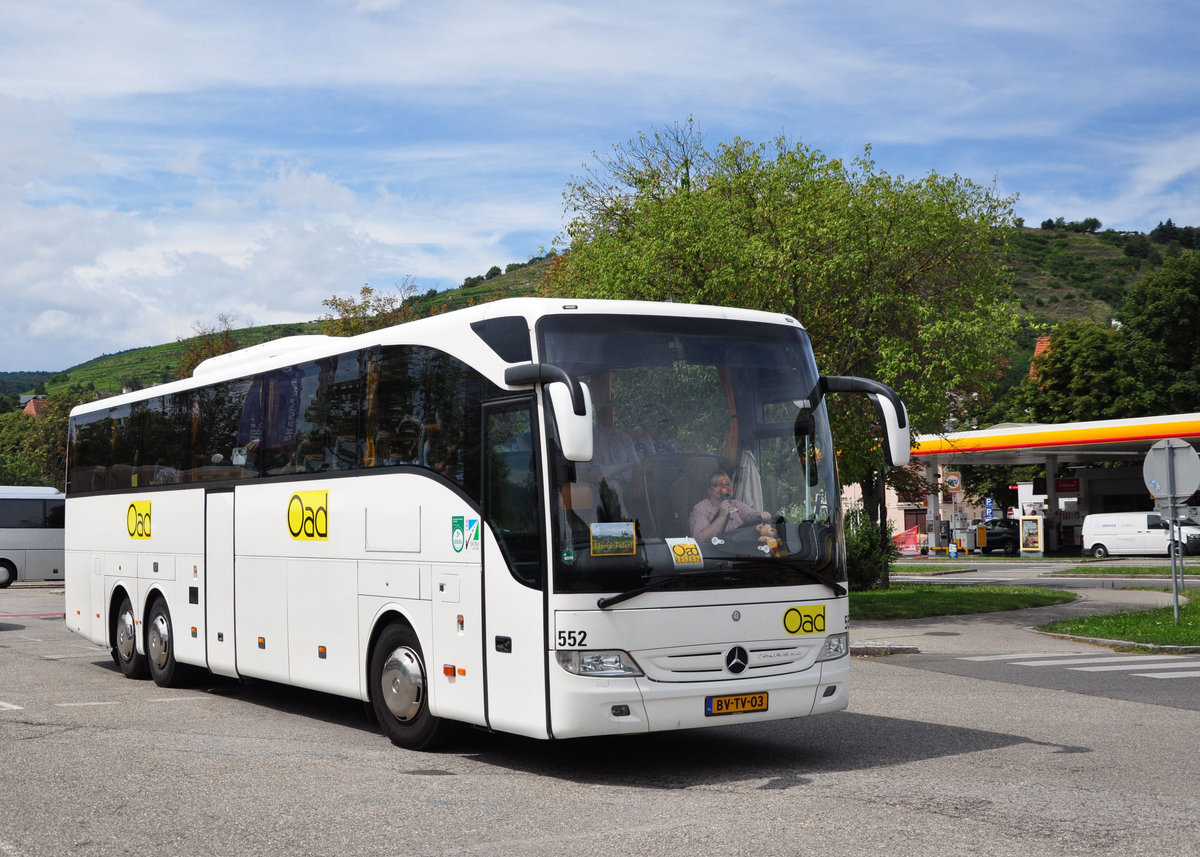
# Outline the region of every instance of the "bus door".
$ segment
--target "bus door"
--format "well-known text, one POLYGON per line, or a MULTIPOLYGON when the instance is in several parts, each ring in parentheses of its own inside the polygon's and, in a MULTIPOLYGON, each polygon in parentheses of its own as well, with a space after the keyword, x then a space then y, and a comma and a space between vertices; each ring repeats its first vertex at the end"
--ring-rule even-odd
POLYGON ((483 441, 483 514, 487 525, 483 561, 488 723, 491 728, 536 737, 547 737, 547 645, 545 588, 544 533, 533 397, 485 405, 483 441))
POLYGON ((234 606, 234 491, 213 491, 206 494, 205 529, 205 575, 206 645, 208 669, 216 674, 236 677, 234 606))

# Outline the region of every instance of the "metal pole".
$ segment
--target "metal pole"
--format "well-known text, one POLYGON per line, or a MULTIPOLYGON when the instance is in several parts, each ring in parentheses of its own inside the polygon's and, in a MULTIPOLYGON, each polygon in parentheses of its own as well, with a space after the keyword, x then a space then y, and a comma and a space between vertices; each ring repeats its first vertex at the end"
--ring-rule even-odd
POLYGON ((1174 462, 1174 449, 1172 443, 1167 443, 1167 462, 1168 502, 1170 534, 1169 549, 1171 557, 1171 565, 1174 623, 1179 626, 1179 592, 1177 568, 1175 525, 1175 495, 1174 462))

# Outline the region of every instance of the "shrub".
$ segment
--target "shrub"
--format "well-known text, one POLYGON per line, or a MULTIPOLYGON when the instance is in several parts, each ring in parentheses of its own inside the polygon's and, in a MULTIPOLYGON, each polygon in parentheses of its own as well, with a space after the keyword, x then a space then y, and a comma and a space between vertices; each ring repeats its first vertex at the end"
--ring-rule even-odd
POLYGON ((862 509, 852 509, 845 515, 844 528, 846 541, 848 581, 851 591, 863 591, 888 587, 890 563, 899 555, 895 547, 891 525, 885 521, 882 526, 873 523, 862 509))

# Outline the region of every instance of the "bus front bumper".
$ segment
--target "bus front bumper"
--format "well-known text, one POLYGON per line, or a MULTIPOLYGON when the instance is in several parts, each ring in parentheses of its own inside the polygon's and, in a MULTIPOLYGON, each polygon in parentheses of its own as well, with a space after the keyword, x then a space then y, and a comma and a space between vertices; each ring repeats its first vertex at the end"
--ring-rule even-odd
POLYGON ((818 663, 803 672, 760 678, 697 682, 660 682, 643 677, 603 679, 571 675, 552 664, 551 693, 551 725, 554 738, 563 738, 687 729, 798 717, 846 709, 849 697, 850 657, 818 663))

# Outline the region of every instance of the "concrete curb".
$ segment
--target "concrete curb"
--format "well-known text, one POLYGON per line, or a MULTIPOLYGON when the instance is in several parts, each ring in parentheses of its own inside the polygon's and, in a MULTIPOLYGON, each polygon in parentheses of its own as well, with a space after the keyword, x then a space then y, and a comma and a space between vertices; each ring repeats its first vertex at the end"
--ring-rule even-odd
POLYGON ((1034 627, 1030 627, 1026 629, 1046 636, 1110 647, 1130 647, 1151 652, 1158 652, 1172 654, 1200 654, 1200 646, 1186 646, 1160 645, 1102 638, 1093 638, 1081 636, 1041 631, 1034 627))
POLYGON ((920 650, 917 646, 909 644, 899 644, 871 641, 866 641, 859 643, 850 643, 850 654, 854 656, 874 657, 898 654, 919 654, 920 650))

